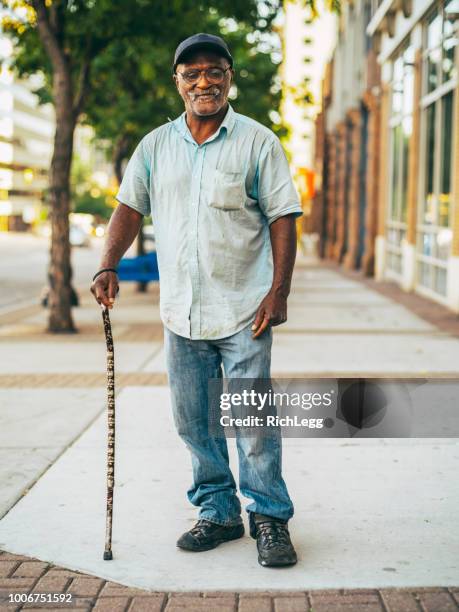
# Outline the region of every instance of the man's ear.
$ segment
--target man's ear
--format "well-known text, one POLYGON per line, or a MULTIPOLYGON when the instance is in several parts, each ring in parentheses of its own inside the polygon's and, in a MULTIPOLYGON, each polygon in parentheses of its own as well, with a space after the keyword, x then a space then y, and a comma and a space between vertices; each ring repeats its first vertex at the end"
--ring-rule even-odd
POLYGON ((173 74, 172 77, 176 86, 176 87, 179 92, 179 87, 178 78, 176 74, 173 74))

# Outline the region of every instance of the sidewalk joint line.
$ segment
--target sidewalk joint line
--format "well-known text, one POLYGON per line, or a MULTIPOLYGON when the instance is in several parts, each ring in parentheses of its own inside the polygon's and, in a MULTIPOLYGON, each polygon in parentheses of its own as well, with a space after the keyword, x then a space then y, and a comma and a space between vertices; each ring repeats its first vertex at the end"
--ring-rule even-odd
POLYGON ((159 352, 163 349, 163 345, 161 342, 159 346, 154 350, 152 354, 149 355, 139 367, 139 373, 144 373, 143 370, 152 359, 159 354, 159 352))
POLYGON ((165 612, 165 611, 170 599, 170 593, 165 593, 165 596, 161 605, 161 609, 160 612, 165 612))
POLYGON ((385 612, 391 612, 391 610, 389 606, 387 605, 386 604, 384 596, 380 589, 376 589, 377 594, 383 610, 385 612))

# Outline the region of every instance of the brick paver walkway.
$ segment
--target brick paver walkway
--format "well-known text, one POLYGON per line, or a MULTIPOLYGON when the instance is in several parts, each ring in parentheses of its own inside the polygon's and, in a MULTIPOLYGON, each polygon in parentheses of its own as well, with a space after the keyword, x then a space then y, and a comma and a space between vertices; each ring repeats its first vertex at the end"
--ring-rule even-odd
MULTIPOLYGON (((106 387, 107 383, 107 376, 103 373, 98 373, 88 372, 86 373, 54 373, 32 374, 8 374, 0 375, 0 388, 20 388, 26 384, 27 388, 85 388, 106 387)), ((160 373, 152 373, 133 372, 129 373, 116 373, 116 388, 118 391, 127 386, 149 386, 156 385, 163 386, 167 385, 167 375, 160 373)))
POLYGON ((67 610, 74 608, 84 611, 111 612, 177 612, 182 610, 191 612, 447 612, 459 610, 459 588, 361 589, 318 590, 301 592, 245 593, 220 592, 206 593, 168 593, 152 592, 131 588, 99 578, 72 571, 33 559, 0 551, 0 610, 11 612, 19 610, 67 610), (68 603, 46 603, 24 602, 10 603, 10 594, 19 598, 31 594, 66 594, 72 598, 68 603))
MULTIPOLYGON (((18 322, 14 324, 10 324, 0 328, 0 342, 41 342, 45 343, 51 340, 54 343, 68 344, 69 340, 72 342, 95 342, 103 341, 104 335, 102 323, 96 324, 87 324, 89 323, 78 324, 78 333, 69 335, 65 334, 58 334, 50 335, 42 324, 26 324, 18 322)), ((118 342, 163 342, 163 327, 162 323, 156 322, 150 322, 147 324, 143 323, 137 324, 126 324, 122 323, 114 325, 113 333, 115 334, 114 338, 118 342)))

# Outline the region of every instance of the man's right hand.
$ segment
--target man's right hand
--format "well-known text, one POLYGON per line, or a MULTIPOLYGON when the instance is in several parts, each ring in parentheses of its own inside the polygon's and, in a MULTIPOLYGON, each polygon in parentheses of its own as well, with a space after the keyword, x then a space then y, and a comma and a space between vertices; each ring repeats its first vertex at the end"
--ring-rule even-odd
MULTIPOLYGON (((139 212, 128 206, 120 203, 112 214, 107 230, 104 247, 100 262, 100 270, 106 268, 116 268, 117 263, 119 262, 138 234, 142 223, 143 216, 139 212)), ((116 295, 119 289, 118 281, 118 277, 116 273, 107 271, 102 273, 96 277, 91 286, 91 290, 96 300, 102 307, 113 308, 116 295)))
POLYGON ((115 301, 116 296, 119 290, 118 277, 115 272, 104 272, 95 278, 90 289, 96 300, 100 305, 112 309, 115 301))

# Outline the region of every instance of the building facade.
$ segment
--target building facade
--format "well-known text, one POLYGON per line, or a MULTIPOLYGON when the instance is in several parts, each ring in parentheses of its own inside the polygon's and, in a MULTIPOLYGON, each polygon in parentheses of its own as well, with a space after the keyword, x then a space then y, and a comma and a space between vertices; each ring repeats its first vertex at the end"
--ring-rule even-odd
MULTIPOLYGON (((32 89, 40 85, 35 78, 24 81, 17 80, 8 68, 8 63, 4 62, 0 74, 0 231, 25 231, 39 220, 45 193, 48 183, 48 171, 52 153, 54 136, 54 112, 51 105, 40 106, 36 95, 32 94, 32 89)), ((11 42, 0 34, 0 46, 3 58, 7 58, 12 52, 11 42)))
MULTIPOLYGON (((55 115, 52 104, 40 105, 38 97, 32 92, 42 85, 41 77, 35 76, 28 79, 17 79, 8 66, 8 58, 12 52, 12 45, 10 39, 0 33, 0 59, 4 60, 0 73, 0 232, 11 231, 26 231, 34 228, 48 215, 48 208, 46 194, 49 182, 49 170, 54 147, 55 115)), ((100 143, 93 143, 94 131, 90 126, 77 125, 74 136, 74 160, 78 159, 88 170, 88 177, 95 197, 108 190, 116 192, 112 164, 108 162, 105 150, 100 143)), ((76 187, 76 191, 88 189, 87 181, 76 187)))
POLYGON ((374 268, 374 252, 377 208, 375 202, 378 185, 380 102, 380 70, 372 40, 365 32, 371 16, 369 3, 362 0, 344 4, 339 23, 336 47, 331 60, 327 65, 322 83, 322 109, 316 120, 315 168, 317 176, 314 206, 315 231, 320 235, 320 256, 334 259, 349 268, 362 268, 370 275, 374 268))
POLYGON ((322 254, 379 279, 391 279, 407 291, 415 291, 459 312, 459 106, 458 79, 459 53, 459 0, 364 0, 346 3, 341 21, 339 40, 323 83, 323 116, 315 129, 322 140, 322 151, 316 152, 316 162, 323 172, 323 188, 317 203, 322 222, 318 227, 321 236, 322 254), (363 53, 355 49, 355 38, 363 43, 363 53))
MULTIPOLYGON (((289 128, 289 136, 283 142, 289 153, 292 174, 301 199, 303 216, 297 220, 298 236, 308 237, 315 222, 313 216, 312 198, 314 190, 314 173, 315 119, 320 110, 320 97, 321 83, 324 67, 333 49, 336 32, 336 22, 334 16, 326 8, 323 0, 317 2, 318 16, 313 15, 310 7, 300 0, 287 0, 284 4, 284 16, 281 34, 282 50, 281 78, 282 82, 282 102, 280 111, 283 123, 289 128)), ((302 242, 303 249, 309 248, 306 242, 302 242)))

